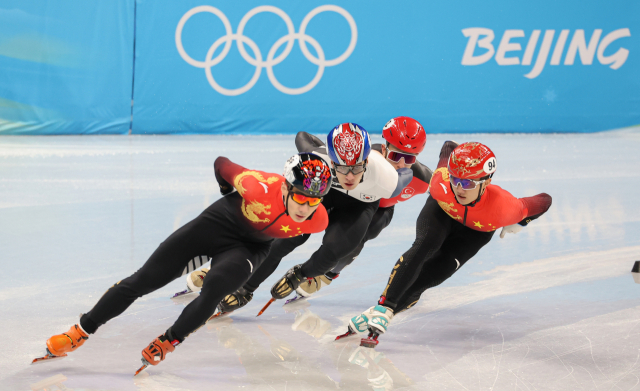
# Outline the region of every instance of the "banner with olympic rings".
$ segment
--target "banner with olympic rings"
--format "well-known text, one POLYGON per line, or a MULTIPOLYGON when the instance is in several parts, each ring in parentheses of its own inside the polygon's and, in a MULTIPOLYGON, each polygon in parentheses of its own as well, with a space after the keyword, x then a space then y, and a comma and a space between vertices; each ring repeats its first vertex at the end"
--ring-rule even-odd
POLYGON ((419 119, 429 132, 533 132, 598 131, 640 124, 640 22, 640 3, 619 1, 617 7, 603 1, 591 4, 573 0, 559 2, 547 0, 515 4, 506 0, 446 2, 318 1, 179 1, 138 2, 137 49, 133 133, 288 133, 300 131, 326 132, 340 122, 354 121, 372 132, 380 132, 387 119, 404 114, 419 119))
POLYGON ((640 2, 624 0, 582 2, 578 0, 521 2, 460 0, 455 2, 410 0, 400 2, 347 0, 332 3, 321 0, 293 1, 151 0, 62 0, 54 2, 35 0, 2 0, 0 16, 0 134, 173 133, 293 133, 302 130, 324 134, 341 122, 354 122, 377 134, 390 118, 402 115, 414 117, 430 132, 588 132, 640 125, 640 2))

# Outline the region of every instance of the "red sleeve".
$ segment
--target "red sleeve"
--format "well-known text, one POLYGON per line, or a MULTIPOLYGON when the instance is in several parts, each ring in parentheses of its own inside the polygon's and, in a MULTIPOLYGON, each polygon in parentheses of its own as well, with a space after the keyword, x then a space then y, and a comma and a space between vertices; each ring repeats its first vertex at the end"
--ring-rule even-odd
POLYGON ((445 141, 445 142, 442 147, 440 152, 438 164, 436 169, 443 167, 447 167, 448 163, 449 157, 453 151, 458 145, 456 142, 452 141, 445 141))
POLYGON ((214 163, 214 169, 217 181, 219 182, 221 188, 224 186, 233 186, 234 178, 239 174, 247 170, 245 168, 232 162, 226 157, 218 157, 214 163))
POLYGON ((528 223, 544 214, 550 207, 552 203, 552 197, 546 193, 542 193, 531 197, 520 198, 524 204, 527 210, 526 218, 519 222, 520 225, 526 226, 528 223))

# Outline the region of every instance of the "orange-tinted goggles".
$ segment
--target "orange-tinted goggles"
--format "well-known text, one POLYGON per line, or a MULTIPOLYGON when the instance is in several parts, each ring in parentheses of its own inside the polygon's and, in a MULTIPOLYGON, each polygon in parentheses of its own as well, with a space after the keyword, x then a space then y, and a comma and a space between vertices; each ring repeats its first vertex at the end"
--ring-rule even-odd
POLYGON ((309 197, 302 194, 292 192, 291 194, 291 198, 297 203, 301 205, 303 205, 308 202, 310 207, 317 206, 322 201, 322 197, 309 197))

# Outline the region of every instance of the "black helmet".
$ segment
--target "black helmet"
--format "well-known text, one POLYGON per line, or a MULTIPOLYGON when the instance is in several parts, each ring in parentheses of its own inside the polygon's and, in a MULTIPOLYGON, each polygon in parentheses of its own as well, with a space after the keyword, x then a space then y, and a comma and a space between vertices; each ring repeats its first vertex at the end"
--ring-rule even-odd
POLYGON ((298 190, 302 194, 312 197, 323 197, 328 193, 331 187, 332 178, 329 164, 319 156, 312 153, 303 152, 289 158, 285 164, 283 175, 289 184, 298 190))

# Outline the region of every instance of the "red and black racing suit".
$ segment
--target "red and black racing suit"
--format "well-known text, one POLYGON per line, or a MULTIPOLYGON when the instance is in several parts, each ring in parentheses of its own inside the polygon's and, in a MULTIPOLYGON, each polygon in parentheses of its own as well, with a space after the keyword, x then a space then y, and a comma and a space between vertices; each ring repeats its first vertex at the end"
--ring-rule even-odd
POLYGON ((450 277, 485 245, 490 241, 496 229, 518 223, 524 226, 546 212, 551 205, 552 199, 548 194, 542 193, 532 197, 517 198, 498 186, 491 184, 487 185, 480 199, 466 206, 458 204, 450 184, 447 166, 449 155, 457 145, 449 141, 443 145, 438 166, 430 182, 430 195, 416 222, 416 238, 411 248, 400 257, 393 269, 379 303, 393 309, 396 313, 411 307, 419 300, 420 296, 426 289, 439 285, 450 277))
POLYGON ((274 238, 286 238, 324 231, 328 223, 328 217, 324 206, 320 205, 313 215, 303 223, 297 223, 286 214, 281 187, 285 179, 280 175, 246 169, 221 156, 214 163, 216 177, 222 189, 232 190, 231 185, 238 191, 217 200, 197 217, 170 235, 154 252, 141 268, 132 275, 115 284, 105 293, 92 310, 82 316, 80 322, 83 329, 92 335, 98 327, 122 313, 138 298, 164 286, 183 274, 192 270, 191 263, 196 258, 211 259, 211 268, 204 279, 200 295, 187 306, 167 332, 172 338, 181 341, 204 323, 214 313, 216 306, 224 296, 235 291, 244 284, 267 256, 274 238))
MULTIPOLYGON (((324 197, 322 203, 329 213, 329 223, 325 232, 322 244, 302 266, 302 275, 308 277, 313 277, 325 274, 336 266, 337 262, 352 253, 362 241, 380 202, 363 202, 337 190, 333 187, 328 194, 324 197)), ((276 270, 283 258, 308 240, 309 234, 295 238, 275 241, 267 258, 262 265, 251 277, 244 288, 252 292, 276 270)), ((296 138, 296 146, 299 152, 319 152, 326 155, 326 148, 323 142, 316 137, 304 132, 299 132, 296 138)))

